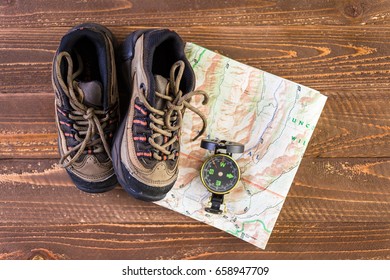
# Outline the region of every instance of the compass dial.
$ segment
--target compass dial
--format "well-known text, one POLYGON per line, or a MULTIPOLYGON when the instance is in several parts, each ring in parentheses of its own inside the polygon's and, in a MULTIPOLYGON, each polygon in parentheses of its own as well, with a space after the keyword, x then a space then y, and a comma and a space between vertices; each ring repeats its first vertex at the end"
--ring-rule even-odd
POLYGON ((201 178, 203 183, 207 189, 212 192, 218 194, 225 194, 232 190, 237 184, 240 178, 240 171, 238 166, 234 159, 227 155, 221 154, 216 155, 212 156, 205 161, 201 169, 201 178))

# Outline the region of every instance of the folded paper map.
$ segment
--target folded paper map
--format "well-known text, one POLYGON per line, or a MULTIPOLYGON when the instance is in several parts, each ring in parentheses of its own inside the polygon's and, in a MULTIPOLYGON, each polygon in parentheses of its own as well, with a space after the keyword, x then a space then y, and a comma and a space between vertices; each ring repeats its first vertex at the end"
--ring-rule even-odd
POLYGON ((196 115, 189 112, 185 114, 181 140, 181 155, 179 169, 179 177, 175 185, 163 200, 156 203, 160 205, 225 231, 264 250, 282 207, 327 98, 317 91, 233 60, 192 43, 187 43, 185 50, 196 76, 196 89, 206 91, 211 98, 206 106, 201 105, 202 98, 192 100, 192 104, 208 117, 208 125, 205 137, 212 139, 216 138, 245 144, 245 152, 240 155, 233 155, 241 169, 241 179, 239 185, 230 193, 225 196, 226 209, 223 214, 210 214, 203 209, 209 206, 210 193, 203 185, 200 178, 200 169, 203 162, 210 154, 207 150, 200 148, 200 140, 191 141, 201 127, 201 119, 196 115))

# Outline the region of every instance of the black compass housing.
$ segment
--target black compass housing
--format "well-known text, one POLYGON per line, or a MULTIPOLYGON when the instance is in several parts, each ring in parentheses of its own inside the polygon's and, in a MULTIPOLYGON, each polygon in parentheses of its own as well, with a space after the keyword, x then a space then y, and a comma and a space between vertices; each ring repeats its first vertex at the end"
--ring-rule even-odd
POLYGON ((201 168, 201 179, 203 184, 211 193, 211 207, 204 208, 208 213, 219 214, 223 212, 220 208, 224 201, 224 195, 227 194, 236 187, 240 179, 240 170, 238 164, 231 156, 234 153, 244 153, 244 145, 240 143, 222 140, 206 139, 201 140, 201 147, 214 152, 215 153, 204 162, 201 168))
POLYGON ((208 150, 213 151, 218 154, 218 150, 225 150, 226 154, 230 155, 234 153, 243 153, 244 151, 244 145, 240 143, 236 142, 229 141, 223 140, 203 139, 201 142, 201 147, 208 150))

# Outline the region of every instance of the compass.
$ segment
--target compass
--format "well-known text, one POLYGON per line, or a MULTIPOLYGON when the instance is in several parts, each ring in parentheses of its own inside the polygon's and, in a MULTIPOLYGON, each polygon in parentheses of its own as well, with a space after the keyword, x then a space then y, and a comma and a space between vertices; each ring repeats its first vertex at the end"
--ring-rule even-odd
POLYGON ((232 157, 232 153, 243 153, 244 149, 244 145, 236 142, 221 140, 217 140, 203 139, 201 142, 201 147, 214 152, 214 155, 210 156, 202 165, 200 174, 203 185, 211 192, 211 199, 210 197, 211 207, 204 208, 208 213, 219 214, 223 212, 220 208, 224 201, 224 195, 227 194, 236 187, 240 179, 240 169, 236 161, 232 157))
POLYGON ((203 183, 208 190, 213 193, 220 194, 226 194, 230 192, 237 184, 239 180, 240 176, 240 170, 235 160, 228 155, 222 154, 216 154, 207 159, 204 163, 202 167, 201 178, 203 183))

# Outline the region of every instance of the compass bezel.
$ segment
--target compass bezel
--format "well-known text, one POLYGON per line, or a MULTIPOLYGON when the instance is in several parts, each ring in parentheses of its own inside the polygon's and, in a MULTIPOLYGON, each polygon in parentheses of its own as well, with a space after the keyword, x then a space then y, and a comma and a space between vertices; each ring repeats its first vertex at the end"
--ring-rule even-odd
POLYGON ((235 188, 236 188, 241 178, 241 171, 237 162, 230 156, 226 154, 214 154, 206 159, 202 165, 200 174, 201 180, 203 184, 209 192, 216 194, 226 194, 230 192, 235 188), (205 181, 203 173, 204 170, 207 162, 209 162, 212 158, 216 158, 217 157, 225 157, 230 159, 236 167, 238 172, 238 176, 237 181, 234 186, 227 190, 222 192, 219 192, 212 189, 205 181))

